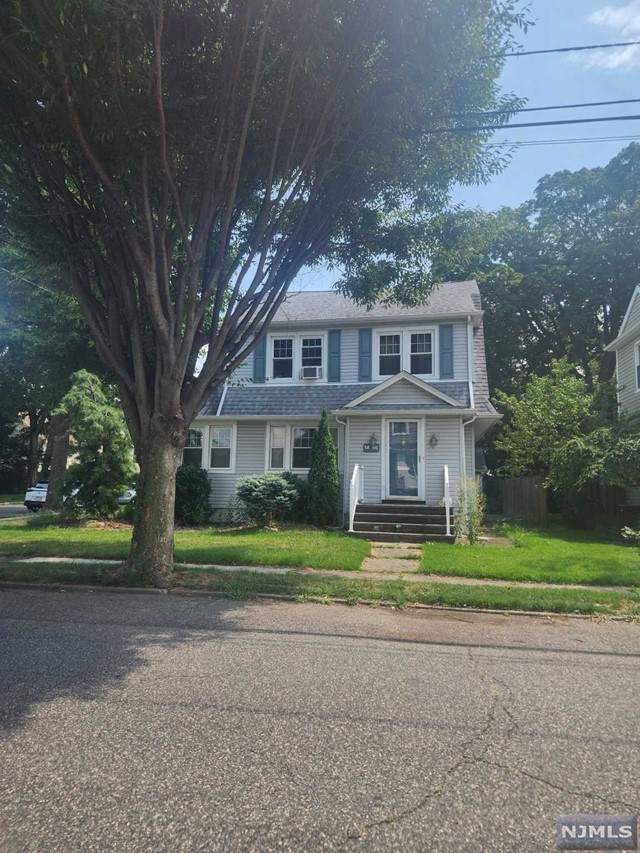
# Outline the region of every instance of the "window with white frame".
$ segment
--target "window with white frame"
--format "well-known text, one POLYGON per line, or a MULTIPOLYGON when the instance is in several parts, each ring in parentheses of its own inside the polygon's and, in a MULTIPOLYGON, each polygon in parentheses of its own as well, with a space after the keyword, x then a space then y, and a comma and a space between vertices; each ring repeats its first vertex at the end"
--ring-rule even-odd
POLYGON ((270 430, 269 457, 269 468, 273 470, 284 470, 285 466, 286 450, 286 426, 279 426, 271 425, 270 430))
POLYGON ((376 334, 377 350, 374 364, 377 371, 373 378, 382 378, 395 375, 403 370, 418 376, 434 376, 437 370, 436 355, 436 337, 434 329, 418 329, 414 331, 409 330, 397 331, 381 331, 376 334))
POLYGON ((203 436, 203 429, 189 429, 187 435, 183 452, 182 464, 187 466, 202 467, 203 436))
POLYGON ((301 341, 301 360, 302 368, 322 368, 322 337, 303 338, 301 341))
MULTIPOLYGON (((316 427, 297 427, 271 424, 268 432, 267 463, 270 470, 300 469, 305 470, 310 467, 311 455, 311 450, 316 431, 316 427)), ((330 431, 336 450, 338 450, 338 428, 332 427, 330 431)))
POLYGON ((293 358, 294 340, 290 336, 289 338, 273 338, 273 347, 272 374, 274 379, 289 378, 293 378, 293 358))
POLYGON ((218 469, 227 470, 231 469, 233 439, 233 429, 230 425, 225 427, 211 427, 211 434, 210 459, 210 469, 218 469))
POLYGON ((430 332, 410 333, 410 373, 431 375, 433 372, 433 359, 432 336, 430 332))
POLYGON ((292 457, 292 468, 297 469, 307 469, 310 467, 311 451, 316 430, 315 428, 307 427, 293 428, 292 457))
POLYGON ((401 369, 401 333, 395 334, 383 334, 379 336, 379 376, 388 376, 397 374, 401 369))
POLYGON ((636 383, 636 391, 640 391, 640 341, 636 343, 634 348, 635 352, 635 361, 636 383))

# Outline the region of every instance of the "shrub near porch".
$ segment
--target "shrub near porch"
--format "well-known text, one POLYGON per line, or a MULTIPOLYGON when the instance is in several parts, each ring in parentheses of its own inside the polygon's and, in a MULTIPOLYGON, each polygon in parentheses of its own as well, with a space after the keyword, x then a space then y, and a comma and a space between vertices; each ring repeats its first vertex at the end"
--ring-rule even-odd
POLYGON ((428 543, 424 545, 420 572, 461 577, 498 579, 510 581, 573 584, 601 586, 627 586, 640 587, 640 555, 637 548, 610 538, 599 537, 589 532, 572 530, 559 526, 536 529, 527 529, 504 524, 498 531, 510 539, 515 547, 511 548, 482 545, 472 547, 463 545, 449 546, 428 543))

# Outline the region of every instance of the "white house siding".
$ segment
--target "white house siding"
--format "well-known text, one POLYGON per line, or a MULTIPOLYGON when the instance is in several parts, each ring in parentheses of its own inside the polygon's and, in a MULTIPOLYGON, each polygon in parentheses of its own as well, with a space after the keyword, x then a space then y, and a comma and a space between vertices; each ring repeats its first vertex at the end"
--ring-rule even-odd
POLYGON ((382 425, 380 417, 355 417, 349 419, 349 450, 345 475, 345 481, 348 487, 353 469, 356 464, 362 465, 364 469, 364 496, 365 502, 379 502, 381 498, 381 460, 383 455, 382 450, 382 425), (380 445, 380 453, 364 453, 363 445, 369 442, 373 433, 380 445))
POLYGON ((234 372, 229 382, 233 382, 237 380, 249 380, 253 379, 253 351, 248 357, 246 361, 241 364, 234 372))
POLYGON ((417 404, 423 404, 428 400, 436 402, 436 398, 407 380, 401 379, 363 403, 362 406, 366 408, 368 404, 373 403, 376 405, 396 405, 400 410, 404 405, 417 404))
POLYGON ((465 427, 465 475, 469 478, 475 478, 475 453, 474 430, 474 424, 465 427))
POLYGON ((235 465, 235 472, 209 471, 208 475, 211 486, 211 504, 213 508, 227 508, 231 499, 235 496, 238 479, 246 475, 264 472, 265 462, 266 422, 243 422, 237 423, 235 465))
MULTIPOLYGON (((617 380, 620 410, 632 413, 638 412, 640 408, 640 392, 636 392, 635 363, 635 344, 640 338, 640 327, 639 325, 637 338, 633 338, 619 348, 617 355, 617 380)), ((636 306, 640 306, 640 299, 636 301, 636 306)))
POLYGON ((431 418, 427 417, 425 425, 425 451, 426 465, 425 494, 427 505, 438 505, 444 498, 444 466, 448 464, 451 489, 451 497, 457 502, 461 469, 461 448, 460 417, 450 417, 431 418), (430 439, 434 434, 438 440, 435 448, 431 446, 430 439))

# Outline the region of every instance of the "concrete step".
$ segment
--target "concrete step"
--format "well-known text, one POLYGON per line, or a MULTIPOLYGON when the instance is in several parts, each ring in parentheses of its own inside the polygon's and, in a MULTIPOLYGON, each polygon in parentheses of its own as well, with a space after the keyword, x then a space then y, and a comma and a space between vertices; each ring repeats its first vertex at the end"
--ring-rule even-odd
POLYGON ((401 514, 412 515, 416 514, 420 515, 424 514, 445 517, 445 507, 429 506, 423 503, 405 503, 401 502, 391 503, 382 503, 359 503, 356 508, 356 512, 361 512, 383 514, 401 514))
POLYGON ((426 534, 435 534, 446 535, 446 526, 442 524, 414 523, 402 521, 395 519, 384 522, 373 522, 359 519, 356 515, 354 522, 354 529, 358 531, 374 533, 381 532, 393 533, 406 531, 407 533, 426 534))
POLYGON ((454 540, 453 536, 448 537, 444 535, 407 533, 385 533, 356 531, 349 535, 356 537, 369 540, 373 542, 408 542, 413 543, 436 542, 441 542, 449 544, 453 544, 454 540))
MULTIPOLYGON (((357 511, 353 520, 375 524, 382 523, 399 523, 446 526, 446 521, 444 516, 430 514, 382 513, 357 511)), ((453 525, 453 516, 451 522, 453 525)))

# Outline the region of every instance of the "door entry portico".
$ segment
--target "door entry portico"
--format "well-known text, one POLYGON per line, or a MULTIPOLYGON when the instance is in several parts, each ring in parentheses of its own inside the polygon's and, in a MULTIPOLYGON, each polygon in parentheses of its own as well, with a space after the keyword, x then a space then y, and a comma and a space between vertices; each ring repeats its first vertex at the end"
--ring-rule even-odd
POLYGON ((420 449, 421 423, 417 420, 388 420, 387 425, 386 458, 387 472, 387 498, 421 498, 423 493, 422 484, 422 456, 420 449))

